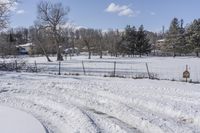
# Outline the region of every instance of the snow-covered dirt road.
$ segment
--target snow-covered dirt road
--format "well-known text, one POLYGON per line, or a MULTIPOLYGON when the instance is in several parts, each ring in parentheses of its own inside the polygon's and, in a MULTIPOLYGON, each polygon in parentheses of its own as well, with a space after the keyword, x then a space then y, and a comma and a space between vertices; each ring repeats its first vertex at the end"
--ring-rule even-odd
POLYGON ((45 75, 22 73, 5 73, 1 72, 0 77, 0 104, 16 108, 29 113, 36 117, 47 129, 49 133, 113 133, 196 133, 200 132, 200 85, 179 82, 163 81, 150 80, 144 79, 140 80, 113 78, 94 77, 74 76, 63 76, 45 75))

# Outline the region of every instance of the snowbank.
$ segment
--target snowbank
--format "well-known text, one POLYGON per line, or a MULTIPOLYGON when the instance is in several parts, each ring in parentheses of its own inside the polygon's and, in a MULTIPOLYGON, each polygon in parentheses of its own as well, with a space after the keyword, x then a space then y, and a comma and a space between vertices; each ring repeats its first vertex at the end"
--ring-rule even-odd
POLYGON ((12 108, 1 106, 0 107, 0 132, 3 133, 46 133, 45 129, 44 128, 35 118, 30 115, 26 113, 12 108))

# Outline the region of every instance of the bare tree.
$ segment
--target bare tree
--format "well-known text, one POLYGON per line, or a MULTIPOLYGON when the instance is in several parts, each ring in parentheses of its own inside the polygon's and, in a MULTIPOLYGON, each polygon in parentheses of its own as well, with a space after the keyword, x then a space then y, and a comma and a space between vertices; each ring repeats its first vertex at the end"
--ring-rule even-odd
POLYGON ((10 15, 9 16, 10 10, 14 5, 17 1, 18 0, 1 0, 0 3, 0 30, 1 30, 7 27, 9 23, 9 19, 10 15))
POLYGON ((97 52, 100 56, 100 58, 103 58, 103 46, 104 48, 103 43, 106 41, 103 41, 103 35, 101 30, 95 30, 94 33, 94 38, 93 36, 95 48, 97 52))
POLYGON ((95 30, 93 29, 85 29, 83 28, 79 30, 80 34, 80 39, 79 39, 83 45, 84 46, 87 48, 88 54, 88 59, 91 59, 91 55, 93 50, 94 50, 95 36, 95 30))
POLYGON ((121 52, 119 48, 119 44, 121 43, 122 38, 122 34, 117 30, 110 29, 108 32, 106 32, 104 36, 107 48, 106 46, 106 48, 109 52, 111 55, 111 56, 115 56, 117 57, 119 52, 120 54, 121 52))
POLYGON ((69 12, 69 8, 68 7, 64 8, 62 5, 62 3, 57 3, 53 4, 46 1, 43 1, 39 3, 37 9, 38 7, 38 11, 37 22, 42 28, 47 29, 52 33, 55 46, 56 46, 57 52, 57 60, 63 60, 61 53, 60 47, 61 49, 60 39, 59 41, 60 37, 61 26, 65 24, 67 20, 67 18, 66 18, 69 12))

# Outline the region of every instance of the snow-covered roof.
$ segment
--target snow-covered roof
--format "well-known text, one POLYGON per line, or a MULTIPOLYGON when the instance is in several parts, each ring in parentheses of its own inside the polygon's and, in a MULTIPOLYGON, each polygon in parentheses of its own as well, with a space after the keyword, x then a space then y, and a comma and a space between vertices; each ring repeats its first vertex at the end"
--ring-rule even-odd
POLYGON ((165 42, 165 39, 159 39, 161 40, 157 40, 157 42, 165 42))
POLYGON ((23 44, 16 46, 19 47, 28 47, 33 46, 33 43, 25 43, 27 44, 23 44))
POLYGON ((72 49, 77 50, 79 49, 77 47, 71 48, 71 47, 66 49, 63 51, 74 50, 72 49))

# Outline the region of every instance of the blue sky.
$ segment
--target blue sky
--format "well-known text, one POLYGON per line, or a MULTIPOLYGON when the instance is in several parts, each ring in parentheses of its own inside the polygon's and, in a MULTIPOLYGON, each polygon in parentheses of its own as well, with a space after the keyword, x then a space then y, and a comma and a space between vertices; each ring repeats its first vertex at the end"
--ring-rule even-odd
MULTIPOLYGON (((55 2, 62 2, 64 6, 70 6, 70 12, 68 17, 70 22, 75 24, 81 26, 92 28, 96 28, 105 30, 110 28, 117 29, 123 29, 127 24, 137 26, 137 27, 142 24, 144 25, 145 29, 153 31, 161 31, 163 24, 168 29, 170 22, 172 18, 176 17, 184 19, 185 24, 192 22, 193 19, 200 18, 200 10, 199 6, 200 4, 200 0, 49 0, 55 2)), ((37 13, 37 5, 40 0, 21 0, 12 16, 11 21, 11 27, 27 27, 31 26, 36 19, 37 13)))

